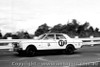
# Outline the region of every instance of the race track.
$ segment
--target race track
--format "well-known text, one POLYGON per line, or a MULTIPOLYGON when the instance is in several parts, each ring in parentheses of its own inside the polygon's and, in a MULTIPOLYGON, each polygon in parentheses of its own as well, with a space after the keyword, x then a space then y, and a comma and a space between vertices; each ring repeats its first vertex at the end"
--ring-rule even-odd
POLYGON ((37 56, 33 57, 18 56, 16 52, 10 52, 6 50, 0 50, 0 67, 73 67, 77 66, 91 63, 98 62, 100 61, 100 46, 96 46, 92 47, 89 46, 85 47, 84 47, 80 49, 75 51, 75 53, 71 55, 67 55, 63 53, 59 53, 52 51, 54 52, 50 51, 52 52, 40 52, 37 56))

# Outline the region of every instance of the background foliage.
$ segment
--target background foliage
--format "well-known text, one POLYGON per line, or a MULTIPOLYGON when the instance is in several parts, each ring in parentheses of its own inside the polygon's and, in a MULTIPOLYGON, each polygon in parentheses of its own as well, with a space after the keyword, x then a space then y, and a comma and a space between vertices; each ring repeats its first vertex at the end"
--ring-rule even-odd
POLYGON ((63 24, 58 24, 53 27, 49 27, 46 23, 41 25, 42 26, 39 26, 35 33, 35 36, 38 36, 44 33, 50 32, 55 33, 64 33, 68 35, 73 38, 76 36, 79 36, 81 38, 93 36, 96 37, 100 37, 100 35, 99 28, 94 29, 92 26, 90 26, 89 22, 85 22, 84 24, 79 24, 79 22, 75 19, 73 19, 72 22, 68 22, 67 24, 61 25, 63 24))
POLYGON ((99 28, 95 28, 95 29, 91 26, 90 26, 89 22, 85 22, 84 24, 80 24, 80 22, 79 22, 75 19, 72 20, 72 21, 65 24, 64 25, 60 24, 55 25, 52 27, 49 26, 45 23, 39 26, 35 32, 36 33, 30 34, 26 31, 18 31, 14 34, 10 33, 6 33, 3 37, 2 32, 0 32, 0 39, 7 39, 7 37, 12 37, 14 39, 31 39, 35 36, 38 36, 44 33, 49 33, 47 32, 56 33, 64 33, 68 35, 73 38, 76 36, 80 36, 78 37, 83 38, 92 36, 96 37, 100 37, 100 33, 99 28))

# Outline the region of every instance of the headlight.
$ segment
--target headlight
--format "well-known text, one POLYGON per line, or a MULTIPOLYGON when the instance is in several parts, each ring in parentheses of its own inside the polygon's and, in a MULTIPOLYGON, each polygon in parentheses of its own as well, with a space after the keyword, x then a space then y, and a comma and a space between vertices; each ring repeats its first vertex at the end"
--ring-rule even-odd
POLYGON ((19 43, 13 43, 14 48, 16 48, 20 47, 19 43))

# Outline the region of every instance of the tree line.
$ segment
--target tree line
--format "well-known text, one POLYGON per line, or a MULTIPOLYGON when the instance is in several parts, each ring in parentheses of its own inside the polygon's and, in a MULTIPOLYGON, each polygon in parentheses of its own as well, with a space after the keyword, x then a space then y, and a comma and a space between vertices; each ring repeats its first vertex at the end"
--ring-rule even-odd
POLYGON ((89 22, 85 22, 84 24, 80 24, 76 19, 73 19, 72 21, 65 24, 64 25, 60 24, 55 25, 52 27, 49 26, 45 23, 39 26, 35 32, 36 33, 30 34, 26 31, 27 32, 23 31, 19 31, 14 34, 10 33, 7 33, 3 36, 1 32, 0 33, 0 39, 7 39, 7 37, 12 37, 14 39, 31 39, 35 36, 38 36, 44 33, 50 33, 48 32, 55 33, 64 33, 73 38, 76 36, 80 37, 81 38, 89 37, 92 36, 96 37, 100 37, 100 33, 99 28, 95 28, 95 29, 91 26, 90 26, 89 22))
POLYGON ((66 23, 68 24, 61 25, 63 24, 58 24, 52 27, 48 26, 46 23, 39 26, 37 30, 35 32, 35 36, 38 36, 44 33, 50 32, 53 33, 64 33, 68 35, 73 38, 76 36, 77 36, 81 38, 89 37, 92 36, 96 37, 100 37, 100 33, 99 28, 95 28, 95 29, 91 26, 90 26, 89 22, 85 22, 84 24, 79 24, 79 22, 75 19, 71 20, 73 21, 66 23))
POLYGON ((19 31, 14 34, 12 33, 7 33, 3 36, 1 32, 0 35, 0 39, 7 39, 8 37, 12 37, 12 39, 32 39, 33 37, 33 35, 28 33, 26 30, 26 32, 22 31, 19 31))

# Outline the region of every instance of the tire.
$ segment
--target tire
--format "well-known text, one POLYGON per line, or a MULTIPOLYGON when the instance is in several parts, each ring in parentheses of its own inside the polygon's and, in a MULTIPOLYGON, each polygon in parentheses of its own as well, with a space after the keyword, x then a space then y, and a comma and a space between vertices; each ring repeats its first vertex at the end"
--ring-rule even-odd
POLYGON ((18 51, 18 55, 21 56, 25 55, 25 52, 23 51, 18 51))
POLYGON ((36 51, 35 47, 28 47, 26 50, 26 56, 35 56, 36 52, 36 51))
POLYGON ((68 45, 65 50, 66 54, 73 54, 75 49, 73 45, 68 45))

